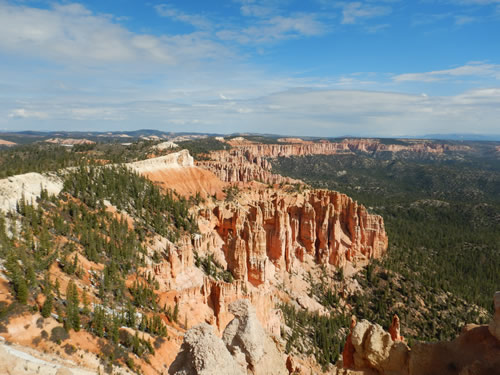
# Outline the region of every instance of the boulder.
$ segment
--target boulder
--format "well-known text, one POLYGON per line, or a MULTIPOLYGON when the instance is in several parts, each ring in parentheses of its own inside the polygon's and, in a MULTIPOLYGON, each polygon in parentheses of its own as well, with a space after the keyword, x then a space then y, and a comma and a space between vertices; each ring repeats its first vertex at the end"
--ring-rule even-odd
POLYGON ((203 323, 191 329, 185 334, 183 343, 179 352, 176 358, 170 367, 169 374, 182 375, 241 375, 245 374, 233 358, 220 338, 216 336, 214 328, 206 323, 203 323))
POLYGON ((224 331, 223 336, 223 340, 230 352, 240 365, 243 366, 248 373, 258 375, 284 375, 288 374, 283 357, 272 340, 266 333, 257 318, 255 310, 249 301, 245 299, 241 299, 230 304, 229 311, 236 316, 228 325, 224 331))

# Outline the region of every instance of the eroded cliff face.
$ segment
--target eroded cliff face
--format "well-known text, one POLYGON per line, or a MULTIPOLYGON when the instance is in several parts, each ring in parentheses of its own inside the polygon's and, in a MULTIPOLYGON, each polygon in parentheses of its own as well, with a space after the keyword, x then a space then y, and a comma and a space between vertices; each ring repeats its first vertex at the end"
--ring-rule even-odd
POLYGON ((197 165, 214 173, 221 181, 232 183, 238 182, 245 183, 252 181, 257 181, 269 184, 288 184, 300 182, 300 181, 279 175, 271 172, 272 167, 270 162, 262 157, 254 155, 247 151, 238 148, 230 151, 221 151, 210 153, 210 160, 202 161, 197 162, 197 165))
POLYGON ((223 249, 228 266, 237 280, 247 280, 254 285, 259 285, 272 278, 276 270, 285 270, 289 273, 295 261, 303 262, 305 256, 311 256, 317 263, 343 267, 346 263, 381 257, 387 250, 388 241, 382 218, 377 215, 369 214, 365 208, 344 194, 325 190, 309 190, 303 193, 288 193, 281 190, 268 189, 252 194, 248 194, 236 204, 230 203, 217 205, 212 211, 205 212, 209 219, 212 214, 217 220, 216 230, 224 242, 223 249))
POLYGON ((302 141, 296 138, 290 139, 281 139, 277 141, 285 141, 289 144, 263 144, 250 142, 242 139, 235 142, 236 138, 226 142, 234 148, 228 151, 217 151, 210 153, 209 160, 197 162, 198 166, 211 171, 223 181, 232 183, 237 182, 245 183, 254 180, 270 184, 291 183, 301 182, 280 175, 271 173, 271 165, 267 158, 298 156, 343 154, 357 152, 373 153, 386 152, 410 152, 418 154, 433 154, 438 155, 452 151, 469 151, 469 146, 455 145, 425 141, 415 141, 411 144, 385 144, 373 139, 346 139, 341 142, 333 143, 328 141, 312 142, 302 141))
POLYGON ((326 155, 349 152, 397 152, 406 151, 418 153, 431 153, 440 154, 449 151, 466 151, 470 149, 468 146, 454 145, 424 141, 416 141, 411 144, 386 144, 374 139, 346 139, 341 142, 333 143, 326 140, 314 143, 310 143, 274 144, 249 144, 236 146, 237 150, 250 153, 251 155, 261 157, 276 157, 299 156, 312 155, 317 154, 326 155))

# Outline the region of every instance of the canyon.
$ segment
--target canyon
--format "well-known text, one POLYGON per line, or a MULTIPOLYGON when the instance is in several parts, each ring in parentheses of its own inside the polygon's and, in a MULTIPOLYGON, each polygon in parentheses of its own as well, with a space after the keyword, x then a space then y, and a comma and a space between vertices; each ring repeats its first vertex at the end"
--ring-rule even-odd
MULTIPOLYGON (((182 233, 177 240, 151 231, 142 239, 146 254, 135 272, 125 276, 125 284, 130 290, 137 281, 152 280, 158 306, 175 306, 179 320, 162 317, 169 339, 155 342, 156 354, 143 358, 134 355, 135 365, 145 374, 274 374, 297 373, 423 375, 432 373, 470 375, 496 374, 500 342, 500 294, 495 295, 496 314, 489 326, 467 326, 457 340, 450 343, 418 344, 410 349, 399 332, 399 318, 395 316, 389 332, 365 320, 353 321, 344 350, 343 361, 324 367, 317 364, 313 356, 294 352, 287 354, 285 337, 292 331, 285 321, 280 305, 287 304, 301 311, 324 317, 341 312, 347 314, 352 310, 346 298, 360 288, 354 276, 373 260, 380 259, 387 253, 389 242, 383 219, 346 195, 338 192, 307 187, 300 181, 272 173, 271 158, 279 157, 360 152, 408 152, 438 154, 467 150, 467 146, 420 142, 407 145, 381 143, 375 140, 345 140, 339 143, 306 141, 296 138, 285 138, 274 144, 258 144, 244 140, 223 140, 233 147, 229 150, 213 151, 196 161, 186 150, 125 164, 128 169, 145 177, 165 192, 175 191, 175 195, 193 202, 188 213, 196 218, 196 233, 182 233), (313 292, 317 279, 339 297, 334 307, 327 309, 313 292), (450 371, 450 362, 457 368, 450 371)), ((1 210, 16 211, 17 200, 23 198, 36 204, 43 188, 51 195, 61 194, 65 171, 48 174, 27 174, 0 180, 1 210)), ((66 360, 82 358, 67 368, 68 374, 101 371, 104 367, 90 355, 99 355, 103 344, 90 333, 73 331, 66 343, 77 346, 76 354, 60 353, 66 360), (70 370, 82 365, 82 370, 70 370)), ((25 313, 6 325, 1 333, 8 341, 49 351, 57 349, 57 345, 40 339, 42 328, 19 331, 23 324, 39 325, 40 313, 25 313)), ((88 291, 94 304, 99 304, 99 294, 92 275, 104 267, 86 259, 81 248, 74 253, 86 276, 75 281, 79 292, 88 291)), ((125 218, 131 230, 143 220, 105 200, 106 210, 121 219, 125 218)), ((61 283, 63 291, 72 278, 55 265, 50 270, 50 279, 61 283)), ((11 301, 7 278, 0 283, 1 301, 11 301)), ((59 325, 55 317, 43 319, 43 330, 59 325)), ((134 334, 133 328, 120 327, 120 335, 134 334)), ((39 296, 34 305, 41 309, 45 298, 39 296)), ((143 338, 154 340, 151 334, 141 333, 143 338)), ((338 334, 348 334, 347 324, 338 334)), ((58 238, 63 244, 69 240, 58 238)))

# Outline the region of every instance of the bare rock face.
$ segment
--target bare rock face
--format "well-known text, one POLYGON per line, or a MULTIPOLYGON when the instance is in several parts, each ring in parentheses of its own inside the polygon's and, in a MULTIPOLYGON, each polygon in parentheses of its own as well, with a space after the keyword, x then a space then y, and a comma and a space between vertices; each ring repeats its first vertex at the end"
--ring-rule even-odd
POLYGON ((191 329, 185 334, 183 343, 179 352, 176 358, 170 367, 169 374, 182 375, 243 375, 244 373, 236 363, 220 338, 216 336, 213 326, 203 323, 191 329))
POLYGON ((381 374, 402 375, 408 374, 408 364, 409 348, 402 342, 394 342, 389 333, 385 332, 381 326, 362 320, 356 324, 352 332, 351 339, 354 350, 354 369, 372 369, 377 371, 381 374))
POLYGON ((254 180, 270 184, 291 183, 296 183, 301 181, 271 173, 271 163, 268 161, 258 156, 256 157, 243 150, 235 150, 230 152, 226 151, 213 152, 209 155, 212 160, 197 162, 197 165, 212 172, 223 181, 231 183, 240 182, 246 183, 254 180))
MULTIPOLYGON (((374 372, 381 375, 500 375, 500 341, 497 335, 500 321, 500 292, 496 292, 494 297, 495 305, 495 316, 489 326, 469 324, 465 326, 459 336, 455 340, 444 342, 416 342, 411 349, 403 342, 399 340, 398 328, 391 334, 386 332, 379 326, 364 320, 354 324, 343 352, 343 364, 346 369, 346 374, 355 374, 349 370, 365 373, 374 372)), ((392 327, 399 327, 399 323, 393 318, 392 327)))
POLYGON ((194 165, 193 157, 189 154, 188 150, 181 150, 181 151, 163 156, 155 158, 148 159, 125 164, 130 168, 135 171, 142 174, 148 172, 152 172, 165 169, 172 168, 193 167, 194 165))
POLYGON ((374 139, 346 139, 341 142, 333 143, 326 141, 315 143, 274 144, 248 144, 237 146, 231 152, 235 152, 236 150, 245 152, 255 157, 276 157, 299 156, 319 154, 328 155, 349 152, 381 152, 385 151, 394 152, 408 151, 413 152, 429 153, 440 154, 446 151, 465 151, 471 149, 467 146, 442 144, 428 141, 417 141, 413 144, 404 145, 384 144, 374 139))
POLYGON ((489 325, 489 329, 490 333, 500 341, 500 291, 497 291, 494 296, 494 299, 495 313, 493 318, 489 325))
POLYGON ((497 339, 490 334, 487 326, 467 325, 455 340, 448 342, 426 343, 418 343, 413 346, 410 354, 409 369, 411 375, 425 375, 429 374, 452 375, 500 375, 500 345, 497 339))
POLYGON ((248 300, 244 299, 233 302, 229 307, 229 311, 236 316, 229 324, 224 331, 223 336, 223 340, 229 350, 238 362, 248 373, 258 375, 284 375, 288 374, 283 357, 277 349, 275 344, 264 331, 257 318, 256 313, 254 308, 248 300))
POLYGON ((27 203, 32 203, 36 206, 36 201, 40 196, 42 189, 46 189, 49 195, 57 195, 63 188, 63 180, 55 174, 26 173, 24 174, 13 176, 0 180, 0 210, 6 211, 15 210, 18 202, 20 200, 24 197, 27 203))
POLYGON ((205 322, 189 330, 185 335, 181 349, 169 370, 170 375, 241 375, 245 374, 262 375, 288 375, 284 359, 278 350, 275 344, 266 333, 257 318, 255 309, 247 299, 241 299, 230 304, 229 310, 236 316, 228 325, 224 331, 222 340, 216 336, 214 328, 205 322))
POLYGON ((400 321, 399 317, 395 314, 393 317, 391 325, 389 328, 389 332, 393 341, 403 341, 404 339, 400 334, 400 321))
POLYGON ((254 197, 249 197, 246 204, 235 207, 231 205, 221 205, 214 208, 213 213, 218 220, 217 231, 225 243, 223 248, 228 266, 237 279, 246 280, 257 286, 265 282, 274 269, 285 269, 290 272, 294 260, 302 262, 305 255, 310 255, 316 262, 341 267, 347 263, 381 257, 387 250, 388 241, 382 217, 368 213, 365 208, 344 194, 325 190, 314 190, 299 194, 292 194, 281 191, 263 190, 254 197))

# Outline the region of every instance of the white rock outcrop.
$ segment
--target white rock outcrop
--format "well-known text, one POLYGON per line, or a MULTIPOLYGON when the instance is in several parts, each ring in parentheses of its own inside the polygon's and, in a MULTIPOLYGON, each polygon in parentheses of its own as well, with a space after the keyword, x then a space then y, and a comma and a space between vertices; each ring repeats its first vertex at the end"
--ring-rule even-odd
POLYGON ((175 168, 190 167, 194 167, 194 158, 190 155, 188 150, 181 150, 181 151, 163 156, 139 161, 125 164, 125 165, 139 173, 153 172, 162 169, 175 168))
POLYGON ((5 211, 15 210, 17 202, 24 196, 26 202, 36 204, 36 200, 40 195, 42 189, 46 189, 49 195, 57 195, 63 188, 63 180, 55 174, 26 173, 24 174, 13 176, 0 180, 0 210, 5 211))
POLYGON ((285 360, 270 337, 266 333, 257 318, 255 309, 248 300, 242 299, 229 304, 229 311, 236 316, 228 325, 224 331, 222 340, 216 336, 213 326, 203 323, 191 329, 186 333, 181 349, 169 370, 170 375, 235 375, 242 374, 265 375, 289 375, 285 365, 285 360))
POLYGON ((229 304, 229 310, 235 317, 228 325, 224 331, 223 336, 223 340, 229 350, 240 366, 242 366, 248 373, 258 375, 284 375, 288 374, 283 357, 278 350, 276 345, 266 333, 257 318, 255 309, 248 300, 242 299, 229 304))
POLYGON ((237 364, 225 346, 222 340, 217 336, 213 327, 205 323, 203 323, 191 329, 185 334, 183 343, 179 352, 176 358, 170 367, 169 374, 182 375, 241 375, 245 374, 237 364))
POLYGON ((157 144, 151 148, 158 150, 165 150, 173 148, 179 147, 176 143, 168 141, 157 144))

